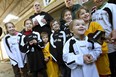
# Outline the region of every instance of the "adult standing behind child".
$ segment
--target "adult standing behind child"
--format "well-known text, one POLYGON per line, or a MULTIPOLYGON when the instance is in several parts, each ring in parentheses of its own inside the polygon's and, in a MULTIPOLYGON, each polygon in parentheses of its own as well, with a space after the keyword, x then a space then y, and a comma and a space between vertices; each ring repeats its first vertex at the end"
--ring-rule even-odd
POLYGON ((92 45, 89 41, 88 43, 88 37, 84 35, 84 34, 86 30, 86 26, 84 20, 80 19, 76 19, 71 22, 69 28, 70 26, 70 30, 73 34, 73 38, 72 36, 65 44, 63 50, 63 59, 66 64, 71 70, 71 77, 99 77, 99 75, 96 67, 95 62, 101 53, 101 45, 100 45, 96 42, 94 42, 94 49, 92 49, 92 45))
POLYGON ((41 33, 41 32, 45 31, 50 35, 51 34, 51 30, 50 25, 51 20, 52 20, 54 19, 50 16, 52 15, 50 15, 46 12, 42 11, 42 8, 40 3, 36 1, 35 0, 34 5, 33 7, 35 11, 34 15, 30 16, 29 18, 33 20, 34 25, 33 30, 34 31, 41 33), (46 25, 40 26, 40 23, 36 20, 40 18, 33 19, 37 16, 39 15, 44 17, 40 20, 41 22, 42 23, 46 25))
POLYGON ((38 32, 32 31, 33 23, 31 19, 28 19, 24 21, 24 28, 25 26, 24 31, 22 31, 23 36, 22 36, 20 49, 25 53, 27 54, 27 55, 29 66, 30 71, 33 75, 33 77, 39 77, 39 75, 42 75, 44 77, 48 77, 47 74, 46 69, 46 65, 44 60, 44 56, 42 50, 43 47, 44 49, 44 44, 40 37, 40 34, 38 32))
POLYGON ((97 22, 102 26, 105 31, 105 37, 109 40, 108 43, 109 41, 108 46, 108 54, 110 65, 111 73, 111 77, 116 77, 116 5, 111 3, 107 3, 107 1, 105 0, 94 0, 95 6, 97 7, 96 11, 92 14, 92 21, 96 21, 97 22))
POLYGON ((19 44, 21 41, 20 42, 22 34, 16 31, 15 26, 12 22, 8 22, 4 24, 6 25, 5 26, 7 33, 4 37, 3 40, 3 44, 7 53, 8 57, 9 57, 11 64, 13 68, 13 71, 15 75, 15 77, 21 77, 21 75, 20 68, 23 73, 23 76, 26 77, 28 77, 27 71, 28 73, 26 63, 27 63, 26 56, 26 54, 21 52, 20 47, 19 49, 19 44))
POLYGON ((75 12, 82 6, 79 4, 74 4, 74 0, 64 0, 67 10, 68 8, 72 13, 72 19, 75 19, 76 17, 75 12))

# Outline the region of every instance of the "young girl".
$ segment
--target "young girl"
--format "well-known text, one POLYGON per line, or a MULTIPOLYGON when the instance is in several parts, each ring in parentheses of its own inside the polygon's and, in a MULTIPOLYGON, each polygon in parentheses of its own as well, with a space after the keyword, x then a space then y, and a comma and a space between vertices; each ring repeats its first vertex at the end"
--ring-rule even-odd
POLYGON ((26 54, 25 53, 21 53, 19 46, 21 36, 22 35, 15 30, 15 25, 11 22, 9 22, 5 24, 5 26, 7 33, 4 37, 3 39, 3 43, 6 51, 10 59, 11 65, 12 65, 15 76, 16 77, 21 77, 20 68, 23 73, 23 76, 26 77, 28 77, 26 65, 27 62, 25 56, 26 58, 26 54))
POLYGON ((62 58, 62 53, 63 55, 62 49, 63 51, 63 45, 64 45, 66 41, 66 37, 65 32, 60 30, 60 26, 58 22, 59 21, 54 20, 52 21, 51 21, 50 25, 52 30, 55 31, 51 34, 50 39, 51 46, 54 48, 50 50, 51 53, 55 53, 53 55, 56 59, 59 66, 62 77, 66 77, 71 76, 69 74, 71 73, 67 70, 69 70, 64 63, 63 59, 62 58))
POLYGON ((63 24, 61 24, 61 30, 63 30, 65 32, 66 36, 66 40, 68 40, 72 35, 72 34, 69 29, 69 25, 72 20, 72 15, 70 10, 69 9, 65 9, 65 11, 64 9, 61 15, 61 18, 66 22, 63 24))
POLYGON ((49 50, 49 46, 50 44, 48 40, 49 40, 49 37, 47 32, 42 32, 41 35, 42 39, 44 43, 45 47, 43 50, 44 55, 45 59, 44 59, 46 63, 47 67, 47 71, 48 77, 59 77, 59 71, 57 63, 52 60, 52 56, 53 57, 50 53, 49 50))
POLYGON ((33 76, 34 77, 40 77, 38 75, 40 74, 44 77, 48 77, 46 71, 46 65, 44 60, 44 56, 42 50, 43 47, 44 49, 44 45, 41 39, 40 38, 40 34, 37 32, 32 31, 33 24, 31 20, 29 19, 28 19, 24 21, 24 26, 25 28, 23 32, 21 33, 25 35, 21 37, 23 38, 22 39, 21 42, 22 40, 21 45, 22 47, 21 48, 23 52, 27 53, 27 55, 30 71, 32 72, 33 76))
MULTIPOLYGON (((103 42, 102 47, 102 53, 96 62, 96 64, 100 77, 107 77, 111 74, 109 66, 109 61, 108 56, 107 52, 108 54, 108 50, 107 43, 105 42, 103 42)), ((99 30, 104 31, 104 30, 101 25, 96 22, 91 22, 90 20, 90 16, 89 12, 85 7, 81 7, 77 13, 77 17, 83 19, 85 21, 86 25, 88 28, 85 33, 87 36, 89 33, 93 33, 97 30, 99 30)))
POLYGON ((92 45, 89 41, 88 43, 88 37, 84 35, 85 31, 86 31, 86 27, 85 22, 81 19, 76 19, 71 22, 69 28, 70 26, 70 30, 73 34, 73 38, 72 36, 65 44, 63 50, 63 59, 64 61, 71 70, 71 77, 99 77, 95 64, 95 62, 100 54, 101 52, 101 47, 98 43, 94 42, 94 49, 92 49, 92 45))

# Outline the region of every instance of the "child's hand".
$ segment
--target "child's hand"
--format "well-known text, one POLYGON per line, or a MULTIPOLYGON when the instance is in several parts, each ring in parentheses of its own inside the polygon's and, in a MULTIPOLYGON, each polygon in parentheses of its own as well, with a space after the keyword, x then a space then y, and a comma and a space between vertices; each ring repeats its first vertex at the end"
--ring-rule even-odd
POLYGON ((87 54, 88 59, 89 57, 89 62, 92 63, 93 61, 93 56, 91 54, 87 54))
POLYGON ((111 42, 114 44, 116 44, 116 30, 113 30, 111 33, 111 42))
POLYGON ((29 41, 29 45, 33 45, 33 41, 29 41))
POLYGON ((84 55, 83 58, 85 63, 88 64, 89 64, 89 60, 90 61, 87 55, 84 55))
POLYGON ((47 62, 49 61, 49 58, 45 58, 44 61, 47 62))
POLYGON ((107 43, 109 43, 116 44, 116 30, 113 30, 110 35, 107 39, 107 43))
POLYGON ((93 58, 90 54, 86 54, 85 56, 84 54, 84 62, 87 64, 89 64, 93 62, 93 58))
POLYGON ((33 44, 37 44, 37 42, 34 38, 33 40, 33 44))

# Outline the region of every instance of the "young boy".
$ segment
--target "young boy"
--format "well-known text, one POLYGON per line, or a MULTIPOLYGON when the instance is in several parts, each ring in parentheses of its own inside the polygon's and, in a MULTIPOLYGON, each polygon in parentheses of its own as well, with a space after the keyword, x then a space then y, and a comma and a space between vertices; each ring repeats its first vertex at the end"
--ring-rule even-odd
POLYGON ((71 70, 71 77, 99 77, 95 64, 95 62, 100 54, 101 52, 101 47, 98 43, 94 42, 94 49, 92 49, 92 45, 89 41, 88 43, 88 37, 84 35, 84 34, 86 30, 86 26, 84 20, 80 19, 76 19, 71 22, 69 27, 71 32, 73 33, 73 37, 70 38, 65 44, 63 50, 63 59, 66 64, 71 70))
POLYGON ((116 25, 115 27, 116 23, 116 12, 115 8, 116 10, 116 5, 115 4, 107 3, 107 1, 105 0, 94 0, 95 6, 96 4, 97 9, 92 15, 92 20, 97 22, 102 26, 105 31, 106 34, 105 35, 106 39, 107 37, 109 41, 108 46, 109 51, 108 49, 108 51, 109 55, 108 53, 110 64, 111 74, 112 72, 111 77, 116 77, 116 44, 115 46, 116 42, 116 32, 115 34, 116 30, 116 25))
POLYGON ((52 60, 53 56, 51 54, 49 50, 50 45, 49 40, 49 36, 47 32, 42 32, 41 35, 42 39, 44 43, 45 48, 43 50, 42 48, 44 55, 45 59, 44 59, 46 63, 47 67, 47 71, 48 77, 59 77, 59 71, 58 64, 52 60))
POLYGON ((59 66, 62 77, 68 77, 70 73, 69 73, 68 69, 70 68, 67 68, 62 58, 63 51, 62 53, 63 47, 66 41, 66 37, 65 32, 60 30, 60 23, 59 25, 58 21, 55 20, 51 21, 51 25, 50 23, 51 28, 54 32, 51 34, 50 39, 51 46, 54 48, 49 51, 53 53, 54 51, 53 57, 55 53, 55 57, 57 61, 58 65, 59 66))

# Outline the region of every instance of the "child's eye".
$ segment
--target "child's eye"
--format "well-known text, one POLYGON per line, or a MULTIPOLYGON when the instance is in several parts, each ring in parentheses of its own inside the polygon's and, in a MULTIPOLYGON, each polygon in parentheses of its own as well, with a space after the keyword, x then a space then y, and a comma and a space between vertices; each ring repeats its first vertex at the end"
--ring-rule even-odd
POLYGON ((81 15, 85 14, 83 13, 79 14, 81 15))
POLYGON ((37 6, 41 6, 38 4, 34 5, 37 6))
POLYGON ((75 25, 78 26, 79 26, 79 24, 75 25))
POLYGON ((26 25, 29 25, 27 22, 26 25))
POLYGON ((82 24, 82 26, 85 26, 85 24, 82 24))

